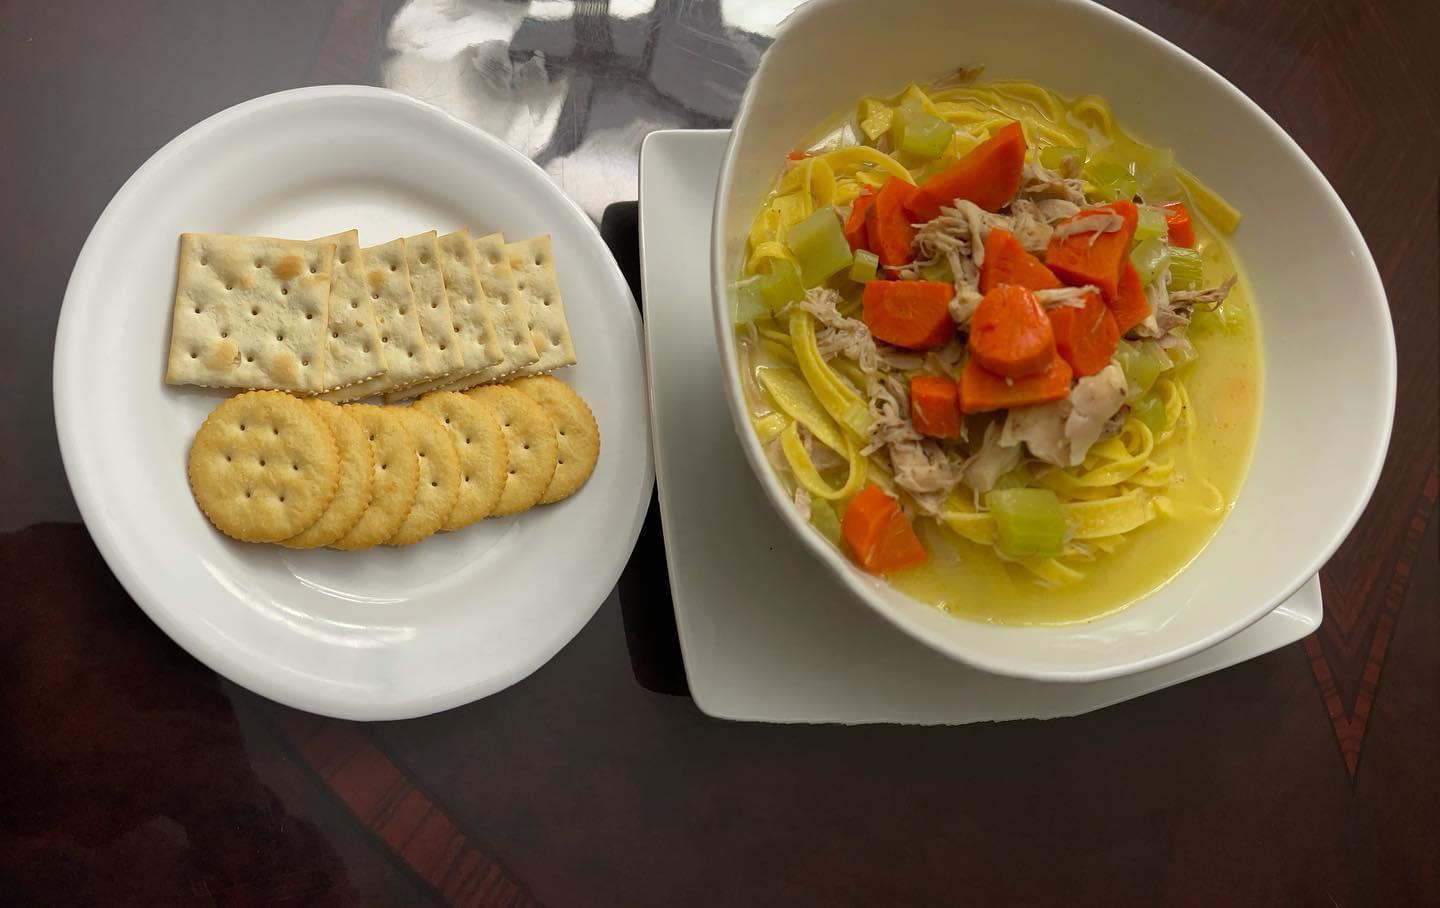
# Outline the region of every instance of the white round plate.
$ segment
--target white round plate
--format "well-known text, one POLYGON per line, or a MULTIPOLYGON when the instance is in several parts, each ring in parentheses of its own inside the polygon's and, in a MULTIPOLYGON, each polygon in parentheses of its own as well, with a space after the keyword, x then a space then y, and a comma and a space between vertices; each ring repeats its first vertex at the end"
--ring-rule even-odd
POLYGON ((213 669, 259 694, 308 711, 355 719, 392 719, 427 714, 481 698, 515 683, 546 662, 586 624, 615 583, 635 543, 648 502, 652 475, 639 315, 615 263, 591 222, 534 164, 501 142, 423 103, 382 89, 335 85, 279 93, 238 105, 198 124, 161 149, 125 183, 94 227, 75 266, 61 312, 54 365, 56 423, 67 475, 90 534, 125 588, 167 634, 213 669), (232 542, 213 529, 193 503, 186 479, 186 457, 195 429, 226 393, 163 384, 180 232, 219 232, 306 238, 357 227, 366 246, 438 227, 443 232, 464 227, 479 235, 501 230, 511 240, 550 233, 579 364, 558 374, 586 397, 600 426, 603 453, 588 486, 567 501, 428 539, 411 547, 358 552, 304 551, 232 542))

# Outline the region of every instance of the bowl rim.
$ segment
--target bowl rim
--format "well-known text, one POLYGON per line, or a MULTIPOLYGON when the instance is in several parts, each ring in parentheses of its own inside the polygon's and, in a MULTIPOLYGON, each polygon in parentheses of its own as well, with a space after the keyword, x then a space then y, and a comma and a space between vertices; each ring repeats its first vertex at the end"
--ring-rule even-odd
MULTIPOLYGON (((810 0, 784 19, 746 89, 734 119, 717 183, 711 223, 711 295, 713 323, 725 373, 725 391, 734 429, 749 462, 773 508, 815 557, 832 570, 855 596, 895 627, 948 657, 986 672, 1034 680, 1079 683, 1107 680, 1163 666, 1209 648, 1243 630, 1281 605, 1322 568, 1352 531, 1372 497, 1388 452, 1393 426, 1397 387, 1397 363, 1393 324, 1384 287, 1373 256, 1352 215, 1324 175, 1305 152, 1258 104, 1211 67, 1164 37, 1091 0, 1050 0, 1055 6, 1078 9, 1125 33, 1129 40, 1151 43, 1249 111, 1322 189, 1324 199, 1341 215, 1341 224, 1364 255, 1355 265, 1362 280, 1370 285, 1373 316, 1383 321, 1387 339, 1380 367, 1384 426, 1369 454, 1362 481, 1325 543, 1298 566, 1295 575, 1273 596, 1261 598, 1243 615, 1193 640, 1144 657, 1086 669, 1038 668, 1029 663, 1017 664, 954 639, 915 620, 877 594, 884 580, 862 575, 839 550, 800 519, 751 428, 740 381, 727 295, 725 227, 738 147, 756 100, 755 86, 772 62, 772 50, 788 31, 823 15, 844 0, 810 0)), ((1155 591, 1126 607, 1134 608, 1155 591)))

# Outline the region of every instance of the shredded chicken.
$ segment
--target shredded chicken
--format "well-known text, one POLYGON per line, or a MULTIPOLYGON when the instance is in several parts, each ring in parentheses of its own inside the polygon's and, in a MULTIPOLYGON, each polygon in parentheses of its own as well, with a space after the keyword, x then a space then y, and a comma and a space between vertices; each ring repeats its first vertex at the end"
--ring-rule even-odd
POLYGON ((1035 255, 1043 255, 1048 247, 1053 231, 1049 220, 1042 213, 1038 202, 1024 198, 1016 198, 1009 207, 1012 220, 1010 231, 1027 251, 1035 255))
POLYGON ((881 364, 893 370, 904 371, 914 371, 923 367, 925 360, 925 354, 882 343, 876 343, 876 348, 878 360, 881 364))
POLYGON ((887 448, 895 484, 912 495, 921 513, 938 514, 945 499, 964 477, 964 466, 957 456, 949 453, 937 441, 926 439, 921 441, 900 441, 889 444, 887 448))
POLYGON ((902 375, 886 375, 871 391, 869 404, 872 421, 867 446, 861 451, 866 457, 882 449, 891 466, 895 484, 912 495, 920 511, 927 514, 937 514, 946 496, 960 482, 963 475, 963 464, 957 455, 948 451, 937 441, 926 438, 916 431, 910 419, 908 387, 902 375))
MULTIPOLYGON (((1033 201, 1039 217, 1047 223, 1052 224, 1078 214, 1082 206, 1066 198, 1040 198, 1033 201)), ((1016 202, 1024 200, 1020 199, 1016 202)))
POLYGON ((1035 458, 1058 466, 1074 466, 1083 463, 1088 451, 1100 438, 1110 420, 1123 406, 1127 386, 1123 371, 1118 364, 1112 362, 1095 375, 1081 378, 1066 399, 1041 405, 1009 409, 999 444, 1018 448, 1022 442, 1035 458))
POLYGON ((1008 412, 999 440, 1000 444, 1018 451, 1022 442, 1034 457, 1045 462, 1063 466, 1069 462, 1069 448, 1064 432, 1064 424, 1069 411, 1069 400, 1060 400, 1044 404, 1011 408, 1008 412))
POLYGON ((861 321, 847 317, 838 311, 839 294, 831 288, 814 288, 806 291, 805 299, 797 304, 799 308, 813 315, 819 323, 816 332, 817 347, 822 357, 828 360, 837 355, 842 355, 855 361, 865 375, 874 374, 877 370, 878 357, 875 342, 867 326, 861 321))
MULTIPOLYGON (((1168 306, 1154 313, 1155 320, 1158 337, 1166 337, 1190 325, 1190 310, 1172 306, 1168 306)), ((1166 300, 1173 302, 1173 296, 1169 296, 1166 300)))
POLYGON ((1236 275, 1232 275, 1218 286, 1196 291, 1175 291, 1169 295, 1173 306, 1198 306, 1214 308, 1222 304, 1237 281, 1236 275))
POLYGON ((1122 368, 1113 361, 1097 374, 1079 379, 1068 398, 1071 409, 1065 421, 1065 433, 1069 449, 1071 467, 1083 463, 1089 450, 1099 439, 1111 417, 1124 405, 1127 383, 1122 368))
MULTIPOLYGON (((1152 307, 1152 316, 1135 328, 1135 333, 1140 336, 1165 339, 1183 333, 1191 321, 1192 309, 1196 307, 1208 309, 1218 308, 1228 296, 1236 281, 1236 277, 1232 275, 1218 286, 1196 291, 1168 291, 1166 284, 1169 274, 1161 273, 1146 289, 1146 296, 1152 307)), ((1190 345, 1187 338, 1184 345, 1190 345)))
POLYGON ((967 326, 982 298, 977 289, 968 288, 958 289, 956 294, 949 303, 949 313, 958 326, 962 328, 967 326))
POLYGON ((1122 216, 1112 211, 1097 211, 1063 223, 1054 228, 1054 237, 1062 240, 1074 235, 1089 233, 1093 234, 1089 242, 1092 246, 1102 234, 1121 231, 1125 223, 1122 216))
POLYGON ((848 462, 844 456, 816 439, 812 433, 801 422, 797 430, 808 455, 818 471, 823 472, 830 469, 846 466, 848 462))
POLYGON ((794 494, 793 502, 802 519, 808 522, 811 517, 811 497, 808 491, 803 487, 797 484, 794 494))
MULTIPOLYGON (((962 261, 967 255, 978 279, 978 269, 983 266, 984 258, 983 245, 990 230, 996 228, 1013 230, 1015 221, 1009 216, 987 212, 967 200, 957 198, 952 206, 942 206, 938 216, 919 226, 913 245, 919 254, 916 258, 934 262, 952 252, 962 261)), ((961 273, 952 259, 951 266, 958 280, 961 273)))
POLYGON ((1019 193, 1021 197, 1038 201, 1042 199, 1062 199, 1077 206, 1077 211, 1088 204, 1084 193, 1083 182, 1078 178, 1078 173, 1062 175, 1054 173, 1037 162, 1028 163, 1024 165, 1019 193))
POLYGON ((1019 465, 1022 453, 1020 446, 1003 446, 1000 441, 1002 432, 999 423, 992 422, 986 428, 981 449, 965 462, 964 481, 976 494, 982 494, 991 490, 1000 476, 1009 472, 1019 465))
POLYGON ((1084 285, 1079 287, 1064 287, 1034 291, 1037 300, 1047 308, 1054 308, 1062 306, 1077 308, 1084 308, 1086 304, 1085 299, 1089 293, 1099 293, 1099 288, 1093 285, 1084 285))
MULTIPOLYGON (((957 337, 952 339, 939 349, 930 352, 925 360, 937 371, 943 372, 953 378, 958 376, 966 351, 966 342, 957 337)), ((962 438, 964 430, 964 424, 962 420, 962 438)), ((952 317, 954 313, 954 307, 952 302, 952 317)))
POLYGON ((1150 310, 1146 318, 1132 329, 1134 334, 1141 337, 1161 337, 1167 332, 1161 329, 1159 321, 1159 313, 1170 309, 1169 294, 1166 283, 1168 274, 1162 270, 1145 288, 1145 296, 1150 310))
POLYGON ((885 380, 875 383, 870 391, 869 408, 871 419, 868 442, 862 453, 867 456, 884 447, 893 443, 917 441, 923 437, 914 428, 910 420, 908 390, 900 379, 895 376, 886 376, 885 380))
POLYGON ((1163 349, 1169 351, 1177 351, 1189 358, 1193 358, 1196 354, 1194 345, 1183 330, 1177 330, 1160 338, 1157 344, 1163 349))

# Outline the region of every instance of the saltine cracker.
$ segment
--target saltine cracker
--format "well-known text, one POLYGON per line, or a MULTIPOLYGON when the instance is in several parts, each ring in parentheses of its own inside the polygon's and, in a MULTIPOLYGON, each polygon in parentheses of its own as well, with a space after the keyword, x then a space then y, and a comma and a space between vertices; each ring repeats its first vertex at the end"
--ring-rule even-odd
POLYGON ((398 239, 361 250, 366 270, 366 283, 376 315, 388 371, 380 376, 324 394, 324 399, 335 401, 354 401, 380 394, 397 387, 426 379, 432 376, 429 353, 421 330, 416 303, 411 287, 404 241, 398 239))
POLYGON ((327 312, 335 244, 258 237, 182 233, 166 383, 316 393, 324 388, 327 312))
POLYGON ((336 246, 328 304, 326 353, 324 371, 324 390, 331 391, 381 375, 387 368, 372 299, 366 283, 363 258, 358 231, 352 229, 313 240, 319 243, 332 243, 336 246))

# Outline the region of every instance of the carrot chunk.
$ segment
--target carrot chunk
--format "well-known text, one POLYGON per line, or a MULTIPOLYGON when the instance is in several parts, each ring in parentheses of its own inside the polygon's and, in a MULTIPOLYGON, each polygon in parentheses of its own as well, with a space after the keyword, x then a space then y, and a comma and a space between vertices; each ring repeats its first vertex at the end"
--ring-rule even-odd
POLYGON ((1076 376, 1083 377, 1096 374, 1108 364, 1118 347, 1120 335, 1115 318, 1097 293, 1086 293, 1084 309, 1061 305, 1048 313, 1054 331, 1055 347, 1059 356, 1070 365, 1076 376))
POLYGON ((958 388, 956 382, 947 377, 926 375, 912 377, 910 384, 910 402, 912 423, 917 431, 928 436, 944 438, 956 438, 960 435, 961 421, 958 399, 958 388))
POLYGON ((867 187, 854 201, 851 213, 844 224, 843 231, 852 251, 864 248, 869 250, 869 245, 866 214, 875 202, 875 192, 867 187))
POLYGON ((1056 339, 1050 320, 1032 291, 1020 286, 1002 284, 985 295, 971 317, 968 347, 972 357, 983 368, 998 375, 1011 378, 1020 378, 1046 371, 1056 355, 1056 339))
POLYGON ((988 211, 996 211, 1011 201, 1018 191, 1023 168, 1026 143, 1019 121, 1015 121, 996 131, 992 136, 949 167, 926 180, 910 203, 910 209, 918 221, 927 221, 939 215, 940 206, 949 206, 957 199, 965 199, 988 211))
POLYGON ((1051 289, 1061 287, 1062 283, 1038 258, 1028 252, 1010 232, 1000 229, 991 229, 984 245, 984 261, 979 278, 979 290, 984 295, 1000 284, 1011 284, 1034 290, 1051 289))
POLYGON ((1166 211, 1166 218, 1170 245, 1188 248, 1193 248, 1196 240, 1190 213, 1184 203, 1177 201, 1162 206, 1166 211))
POLYGON ((916 191, 915 186, 893 176, 882 187, 865 213, 870 250, 877 255, 882 265, 898 266, 907 264, 913 260, 912 242, 916 232, 906 205, 916 191))
POLYGON ((869 573, 884 574, 921 564, 928 560, 928 554, 916 535, 908 519, 901 511, 896 500, 875 485, 869 485, 851 500, 842 519, 842 533, 857 564, 869 573))
POLYGON ((971 357, 961 374, 959 386, 962 412, 969 414, 1049 402, 1068 397, 1073 373, 1067 362, 1057 355, 1046 372, 1020 379, 1008 379, 985 370, 971 357))
POLYGON ((1127 261, 1138 218, 1138 211, 1133 202, 1122 200, 1102 207, 1083 210, 1057 227, 1057 235, 1051 239, 1044 264, 1056 275, 1071 286, 1092 284, 1100 288, 1107 300, 1116 297, 1122 262, 1127 261), (1076 233, 1061 237, 1059 227, 1080 218, 1114 212, 1124 219, 1121 229, 1111 232, 1094 232, 1076 233))
POLYGON ((1137 271, 1128 260, 1122 266, 1121 273, 1116 296, 1107 303, 1116 323, 1118 334, 1123 335, 1150 315, 1151 309, 1137 271))
POLYGON ((930 281, 873 281, 866 284, 863 297, 863 320, 876 338, 909 349, 923 350, 942 346, 952 338, 955 332, 955 324, 949 313, 949 302, 953 295, 953 288, 949 283, 930 281))

